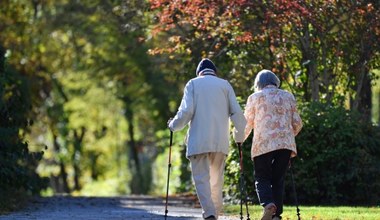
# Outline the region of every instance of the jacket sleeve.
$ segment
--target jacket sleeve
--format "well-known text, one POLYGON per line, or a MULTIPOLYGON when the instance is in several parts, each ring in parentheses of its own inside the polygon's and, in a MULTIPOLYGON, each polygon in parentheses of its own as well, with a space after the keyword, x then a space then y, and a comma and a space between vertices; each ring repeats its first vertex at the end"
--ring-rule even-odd
POLYGON ((186 85, 184 90, 184 94, 182 98, 181 103, 175 116, 171 122, 169 124, 169 129, 172 131, 177 131, 183 129, 190 121, 193 115, 194 111, 194 109, 193 84, 190 80, 186 85))
POLYGON ((296 101, 293 95, 291 97, 292 100, 291 101, 292 122, 292 126, 294 135, 295 137, 301 130, 303 126, 302 120, 298 112, 296 105, 296 101))
POLYGON ((233 134, 234 141, 238 143, 242 143, 244 140, 244 131, 246 124, 246 120, 243 113, 241 108, 237 101, 235 93, 231 85, 228 82, 228 89, 229 87, 228 94, 229 108, 230 118, 233 123, 234 127, 233 134))
POLYGON ((252 131, 254 127, 255 115, 255 111, 254 104, 252 96, 249 96, 247 100, 245 108, 244 115, 247 121, 246 128, 245 126, 245 130, 244 141, 249 136, 252 131))

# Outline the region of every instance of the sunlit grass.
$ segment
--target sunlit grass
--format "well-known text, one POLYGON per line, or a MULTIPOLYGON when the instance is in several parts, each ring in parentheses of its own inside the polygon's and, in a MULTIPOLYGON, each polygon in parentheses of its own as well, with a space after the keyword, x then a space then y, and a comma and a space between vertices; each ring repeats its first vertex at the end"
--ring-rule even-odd
MULTIPOLYGON (((306 220, 376 220, 380 219, 380 207, 349 207, 345 206, 339 207, 317 206, 300 206, 301 219, 306 220)), ((285 206, 284 211, 282 216, 284 220, 297 220, 297 214, 296 207, 292 206, 285 206)), ((254 206, 250 205, 249 208, 250 219, 253 220, 260 219, 260 217, 263 209, 259 206, 255 205, 254 206)), ((225 214, 229 215, 233 215, 240 216, 240 205, 226 205, 224 209, 225 214)), ((245 220, 246 218, 245 205, 243 208, 243 216, 245 220)))

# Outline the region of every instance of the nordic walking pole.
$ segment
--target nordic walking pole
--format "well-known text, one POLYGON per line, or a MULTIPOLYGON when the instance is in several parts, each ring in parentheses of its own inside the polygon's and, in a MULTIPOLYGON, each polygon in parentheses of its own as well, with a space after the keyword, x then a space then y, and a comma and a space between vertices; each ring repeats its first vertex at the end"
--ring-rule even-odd
POLYGON ((167 215, 168 211, 167 206, 168 208, 168 199, 169 183, 170 172, 171 164, 171 152, 173 136, 173 133, 170 129, 170 139, 169 152, 168 167, 167 184, 166 197, 165 214, 165 219, 167 219, 167 215))
POLYGON ((244 193, 245 199, 245 203, 247 215, 247 220, 250 220, 249 212, 248 208, 247 193, 246 187, 244 179, 243 159, 243 155, 242 150, 241 143, 237 143, 239 150, 239 155, 240 173, 240 219, 243 220, 243 199, 243 191, 244 193))
POLYGON ((291 174, 292 186, 295 198, 296 208, 297 212, 298 220, 301 220, 300 215, 300 211, 299 207, 297 194, 295 184, 292 165, 291 163, 291 159, 289 162, 289 166, 291 174))

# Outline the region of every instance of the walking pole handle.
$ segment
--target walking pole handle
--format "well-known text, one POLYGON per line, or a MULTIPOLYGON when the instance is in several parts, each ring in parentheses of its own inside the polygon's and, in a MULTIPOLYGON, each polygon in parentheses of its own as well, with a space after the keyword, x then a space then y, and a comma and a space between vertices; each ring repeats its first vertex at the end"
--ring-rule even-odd
POLYGON ((173 131, 170 130, 170 148, 172 146, 173 138, 173 131))
POLYGON ((239 162, 241 171, 243 171, 243 156, 242 149, 241 145, 243 145, 241 143, 237 143, 239 150, 239 162))

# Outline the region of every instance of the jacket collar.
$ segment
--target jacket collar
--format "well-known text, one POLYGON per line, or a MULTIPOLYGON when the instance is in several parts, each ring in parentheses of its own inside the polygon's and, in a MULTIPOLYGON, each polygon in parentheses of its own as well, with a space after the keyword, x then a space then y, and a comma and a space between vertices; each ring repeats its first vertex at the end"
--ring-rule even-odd
POLYGON ((202 70, 198 75, 198 76, 211 75, 216 76, 216 74, 214 70, 206 68, 207 69, 202 70))
POLYGON ((266 89, 270 89, 277 88, 277 86, 273 85, 268 85, 264 87, 263 90, 266 89))

